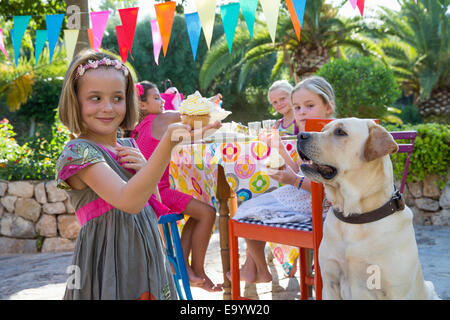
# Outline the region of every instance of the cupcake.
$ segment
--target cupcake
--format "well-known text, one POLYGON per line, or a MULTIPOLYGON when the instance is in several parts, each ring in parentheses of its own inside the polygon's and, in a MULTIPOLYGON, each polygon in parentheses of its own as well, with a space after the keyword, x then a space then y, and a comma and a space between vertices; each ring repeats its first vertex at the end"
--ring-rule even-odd
POLYGON ((272 169, 283 170, 285 167, 285 161, 277 151, 276 149, 272 149, 271 153, 265 161, 266 168, 267 167, 272 169))
POLYGON ((211 116, 210 115, 214 107, 214 104, 206 98, 201 96, 201 94, 197 91, 193 94, 188 96, 181 104, 179 110, 181 117, 182 123, 190 125, 194 130, 194 127, 203 127, 207 125, 210 121, 211 116))

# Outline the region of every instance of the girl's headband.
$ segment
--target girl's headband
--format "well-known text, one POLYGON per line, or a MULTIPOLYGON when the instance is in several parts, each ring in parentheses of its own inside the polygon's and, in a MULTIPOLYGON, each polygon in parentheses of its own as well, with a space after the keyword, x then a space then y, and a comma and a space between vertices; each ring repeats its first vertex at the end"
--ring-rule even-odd
POLYGON ((118 70, 122 70, 125 76, 128 76, 128 69, 123 63, 118 60, 111 60, 110 58, 106 57, 100 60, 90 60, 85 64, 79 65, 76 72, 75 79, 76 80, 82 76, 84 75, 85 71, 91 69, 95 69, 102 65, 111 66, 118 70))

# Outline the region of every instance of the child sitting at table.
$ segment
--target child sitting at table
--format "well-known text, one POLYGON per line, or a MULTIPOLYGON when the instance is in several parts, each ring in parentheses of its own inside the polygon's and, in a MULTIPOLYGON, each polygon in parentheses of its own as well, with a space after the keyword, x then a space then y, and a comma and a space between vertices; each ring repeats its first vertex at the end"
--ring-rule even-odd
POLYGON ((284 80, 278 80, 273 83, 270 87, 268 91, 268 100, 272 105, 276 111, 282 115, 283 117, 276 122, 276 128, 281 132, 288 135, 294 135, 298 134, 299 130, 294 117, 294 113, 291 102, 290 98, 293 87, 288 81, 284 80))
MULTIPOLYGON (((169 166, 167 166, 158 185, 160 195, 162 203, 166 206, 174 213, 180 213, 190 216, 183 228, 181 236, 181 243, 186 264, 189 280, 191 286, 200 287, 208 291, 222 291, 222 285, 214 285, 205 272, 204 267, 205 256, 211 235, 216 216, 216 212, 213 207, 186 194, 170 188, 169 175, 169 166), (192 252, 191 264, 188 263, 191 252, 192 252)), ((171 123, 180 122, 181 120, 179 111, 164 111, 164 102, 156 85, 148 81, 142 81, 136 85, 136 91, 138 95, 138 104, 140 115, 139 123, 132 132, 130 136, 135 139, 143 155, 147 159, 152 155, 171 123)), ((214 97, 219 100, 222 95, 218 95, 214 97)))
MULTIPOLYGON (((287 167, 283 170, 268 169, 269 176, 286 185, 271 192, 260 195, 241 204, 233 218, 234 220, 245 219, 259 220, 268 223, 304 222, 310 220, 312 215, 310 180, 302 175, 299 169, 302 162, 300 158, 295 163, 286 150, 276 130, 269 133, 263 133, 258 137, 269 145, 278 144, 280 154, 285 161, 287 167)), ((300 131, 304 131, 306 119, 311 118, 329 118, 335 110, 335 96, 331 85, 322 77, 313 76, 304 80, 296 85, 293 89, 290 97, 294 110, 295 120, 300 131)), ((267 266, 265 258, 265 241, 246 239, 247 247, 247 253, 246 260, 240 270, 240 279, 251 283, 270 282, 272 278, 267 266)), ((294 261, 291 267, 296 266, 294 261)), ((230 279, 230 273, 226 274, 230 279)))

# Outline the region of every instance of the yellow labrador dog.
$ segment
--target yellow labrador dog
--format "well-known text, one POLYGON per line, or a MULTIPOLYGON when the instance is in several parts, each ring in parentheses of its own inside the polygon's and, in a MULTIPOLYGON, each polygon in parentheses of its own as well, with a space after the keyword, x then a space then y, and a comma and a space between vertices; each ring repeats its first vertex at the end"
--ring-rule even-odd
POLYGON ((412 213, 394 187, 392 165, 389 154, 397 152, 398 147, 390 134, 383 128, 371 120, 349 118, 332 121, 320 132, 300 133, 298 137, 297 150, 305 161, 301 168, 304 174, 312 180, 324 184, 327 199, 332 203, 324 224, 323 238, 319 251, 319 261, 323 279, 323 299, 439 299, 431 282, 424 281, 421 269, 412 221, 412 213))

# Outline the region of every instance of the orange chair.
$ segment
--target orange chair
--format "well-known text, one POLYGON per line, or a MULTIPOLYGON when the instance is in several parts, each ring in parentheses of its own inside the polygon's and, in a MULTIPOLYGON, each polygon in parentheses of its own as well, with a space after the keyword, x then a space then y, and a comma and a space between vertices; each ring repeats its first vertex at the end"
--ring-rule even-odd
MULTIPOLYGON (((238 237, 272 242, 299 247, 300 297, 304 300, 308 299, 308 292, 307 285, 314 285, 316 298, 318 300, 322 299, 322 282, 318 257, 318 249, 322 238, 323 220, 322 214, 323 210, 322 206, 324 195, 322 184, 311 182, 312 208, 312 224, 302 224, 294 229, 290 229, 286 227, 277 227, 238 221, 231 219, 229 221, 230 267, 231 276, 232 296, 232 300, 245 299, 240 294, 239 256, 238 237), (307 275, 307 258, 306 249, 313 249, 314 255, 314 276, 307 275)), ((329 122, 334 119, 307 119, 305 127, 305 131, 320 131, 329 122)))

